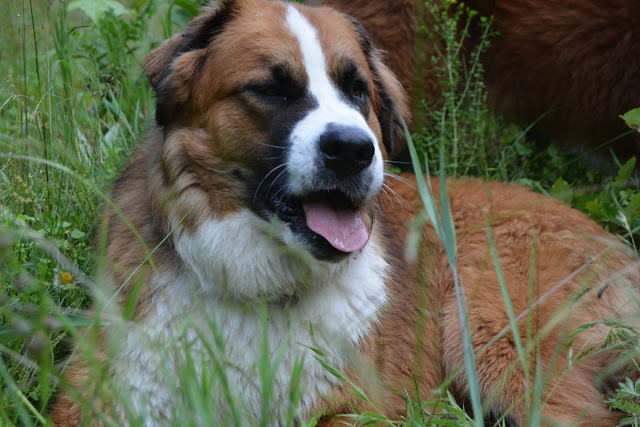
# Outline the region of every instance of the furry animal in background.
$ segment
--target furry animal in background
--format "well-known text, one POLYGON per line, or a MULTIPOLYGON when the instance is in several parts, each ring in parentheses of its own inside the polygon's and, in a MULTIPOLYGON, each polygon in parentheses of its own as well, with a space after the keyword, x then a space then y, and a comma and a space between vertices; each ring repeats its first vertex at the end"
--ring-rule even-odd
MULTIPOLYGON (((640 3, 636 0, 574 0, 564 1, 542 0, 470 0, 463 3, 485 16, 495 15, 494 29, 498 31, 483 59, 490 106, 510 120, 527 127, 546 114, 533 129, 537 136, 566 145, 594 148, 630 130, 618 116, 640 106, 640 3)), ((309 0, 314 4, 326 4, 357 17, 370 33, 373 43, 385 52, 392 70, 410 94, 414 84, 414 63, 415 0, 309 0)), ((635 132, 611 143, 615 151, 623 156, 640 155, 640 136, 635 132)), ((440 93, 436 77, 427 65, 424 77, 427 104, 434 105, 440 93)), ((425 45, 428 59, 434 50, 434 43, 428 40, 425 45)), ((427 13, 425 20, 427 26, 433 25, 433 17, 427 13)))

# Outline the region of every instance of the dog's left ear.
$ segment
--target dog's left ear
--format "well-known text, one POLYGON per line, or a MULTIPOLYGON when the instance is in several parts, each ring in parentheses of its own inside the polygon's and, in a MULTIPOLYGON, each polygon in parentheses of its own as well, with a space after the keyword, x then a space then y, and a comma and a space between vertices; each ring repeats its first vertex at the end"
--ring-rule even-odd
POLYGON ((360 37, 360 44, 367 58, 369 67, 373 75, 374 85, 374 93, 373 102, 376 114, 381 127, 383 143, 389 157, 396 157, 406 152, 407 144, 403 121, 408 125, 410 124, 410 110, 406 93, 404 89, 390 69, 383 62, 381 53, 371 45, 368 34, 365 29, 354 17, 350 19, 360 37))
POLYGON ((185 103, 191 94, 193 86, 192 80, 206 59, 206 49, 223 30, 226 24, 233 18, 237 5, 237 0, 221 0, 204 7, 202 14, 192 20, 182 32, 165 41, 146 56, 144 68, 152 87, 156 93, 156 123, 160 126, 164 126, 175 111, 180 105, 185 103))

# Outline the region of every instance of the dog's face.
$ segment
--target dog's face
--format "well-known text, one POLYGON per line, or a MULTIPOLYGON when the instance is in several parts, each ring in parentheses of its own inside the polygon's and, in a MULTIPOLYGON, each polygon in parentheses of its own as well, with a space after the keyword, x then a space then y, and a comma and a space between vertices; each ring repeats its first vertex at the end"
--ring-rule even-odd
POLYGON ((149 55, 145 69, 157 94, 157 124, 165 129, 162 156, 165 185, 173 188, 174 217, 190 212, 186 225, 194 230, 206 220, 248 210, 267 223, 274 222, 285 231, 282 238, 286 245, 303 248, 320 260, 338 261, 350 253, 360 251, 368 242, 373 224, 374 201, 383 184, 383 160, 402 143, 404 133, 401 118, 405 111, 402 89, 371 46, 363 28, 350 18, 330 9, 314 9, 292 4, 254 0, 231 0, 213 4, 182 33, 166 41, 149 55))

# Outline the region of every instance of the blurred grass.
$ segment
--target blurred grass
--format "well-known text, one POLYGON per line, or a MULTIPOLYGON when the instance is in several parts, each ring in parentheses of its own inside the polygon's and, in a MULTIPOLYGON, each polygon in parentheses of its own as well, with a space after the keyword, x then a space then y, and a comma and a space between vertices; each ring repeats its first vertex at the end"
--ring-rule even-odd
POLYGON ((197 2, 133 1, 123 4, 123 13, 95 10, 99 2, 77 2, 10 0, 0 15, 0 38, 3 48, 3 59, 0 64, 0 326, 1 375, 3 395, 0 399, 0 420, 5 424, 31 425, 42 421, 67 349, 59 330, 71 331, 93 323, 92 314, 84 312, 92 300, 87 289, 92 274, 94 258, 93 239, 105 193, 132 149, 151 122, 153 99, 142 70, 143 57, 152 47, 183 26, 198 9, 197 2))

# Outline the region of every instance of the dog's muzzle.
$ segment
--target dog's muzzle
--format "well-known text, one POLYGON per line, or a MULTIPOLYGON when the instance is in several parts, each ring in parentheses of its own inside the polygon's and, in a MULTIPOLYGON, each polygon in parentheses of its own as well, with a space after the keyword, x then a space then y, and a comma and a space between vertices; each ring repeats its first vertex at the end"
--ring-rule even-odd
POLYGON ((370 203, 379 190, 382 180, 381 155, 377 149, 374 135, 367 127, 331 122, 323 127, 316 137, 293 139, 288 163, 289 175, 286 187, 271 200, 272 208, 282 221, 289 224, 291 230, 305 241, 311 252, 318 258, 337 261, 346 254, 358 251, 364 248, 370 237, 372 222, 370 203))
POLYGON ((319 143, 320 157, 326 169, 334 174, 337 180, 342 180, 355 175, 361 172, 371 164, 375 151, 375 146, 369 135, 361 129, 357 127, 331 123, 327 127, 326 131, 319 137, 319 143))

